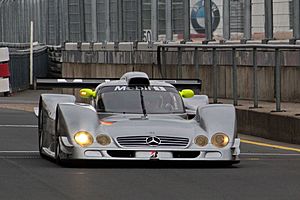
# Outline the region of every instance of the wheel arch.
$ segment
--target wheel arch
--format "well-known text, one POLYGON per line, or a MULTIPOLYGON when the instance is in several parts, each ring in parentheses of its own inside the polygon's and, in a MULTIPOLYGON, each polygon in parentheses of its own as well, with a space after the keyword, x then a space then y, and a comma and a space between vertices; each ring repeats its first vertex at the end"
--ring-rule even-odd
POLYGON ((97 129, 99 125, 99 122, 97 113, 93 107, 91 105, 87 104, 71 104, 61 103, 57 105, 56 118, 56 135, 57 137, 62 136, 68 137, 69 140, 72 141, 73 136, 76 132, 81 131, 87 131, 93 134, 95 134, 97 129))

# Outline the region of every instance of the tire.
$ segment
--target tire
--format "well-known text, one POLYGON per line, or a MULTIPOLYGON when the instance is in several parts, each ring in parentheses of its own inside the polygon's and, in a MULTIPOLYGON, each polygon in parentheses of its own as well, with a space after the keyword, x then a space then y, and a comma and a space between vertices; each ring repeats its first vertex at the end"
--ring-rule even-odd
POLYGON ((59 118, 58 109, 57 107, 56 113, 55 130, 56 139, 55 148, 55 162, 59 165, 64 166, 68 166, 68 161, 64 159, 61 159, 61 156, 60 156, 62 153, 59 140, 60 133, 59 135, 58 129, 59 123, 58 125, 59 118))
POLYGON ((62 154, 62 153, 59 140, 57 138, 55 153, 55 162, 59 165, 65 167, 70 167, 72 166, 72 162, 68 160, 64 159, 61 159, 60 155, 62 154))
POLYGON ((43 138, 42 133, 39 133, 39 138, 38 136, 39 142, 39 152, 42 157, 43 153, 43 149, 42 151, 43 146, 42 148, 42 142, 43 138))
POLYGON ((61 164, 62 162, 61 157, 60 159, 61 150, 59 141, 58 138, 56 142, 55 155, 55 160, 57 164, 61 164))
POLYGON ((46 156, 43 151, 43 136, 44 136, 42 124, 43 124, 43 114, 41 106, 40 107, 38 125, 39 126, 38 129, 38 133, 39 149, 39 153, 42 158, 45 158, 46 156))
POLYGON ((57 164, 61 164, 61 160, 60 156, 61 150, 59 140, 58 125, 59 127, 58 120, 59 122, 58 107, 56 110, 55 126, 55 135, 56 139, 55 142, 56 140, 55 145, 55 160, 57 164))

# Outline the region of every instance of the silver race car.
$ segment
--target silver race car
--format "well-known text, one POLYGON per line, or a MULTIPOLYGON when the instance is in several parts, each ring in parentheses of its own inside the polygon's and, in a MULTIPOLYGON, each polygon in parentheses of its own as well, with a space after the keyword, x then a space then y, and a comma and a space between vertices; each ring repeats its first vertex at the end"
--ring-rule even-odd
MULTIPOLYGON (((240 141, 237 137, 236 130, 236 118, 234 106, 223 104, 208 104, 208 97, 204 95, 194 95, 193 90, 185 89, 178 92, 178 86, 184 87, 192 84, 182 81, 182 85, 179 80, 175 81, 150 80, 144 72, 128 72, 118 80, 104 80, 94 90, 88 89, 80 89, 80 96, 89 100, 91 104, 76 103, 74 95, 56 94, 44 94, 40 95, 39 107, 35 109, 38 120, 39 151, 42 156, 47 156, 62 162, 68 160, 151 160, 196 161, 224 161, 231 164, 239 162, 239 149, 240 141)), ((68 84, 68 81, 57 80, 56 84, 68 84)), ((69 84, 84 83, 84 80, 76 80, 69 84)))

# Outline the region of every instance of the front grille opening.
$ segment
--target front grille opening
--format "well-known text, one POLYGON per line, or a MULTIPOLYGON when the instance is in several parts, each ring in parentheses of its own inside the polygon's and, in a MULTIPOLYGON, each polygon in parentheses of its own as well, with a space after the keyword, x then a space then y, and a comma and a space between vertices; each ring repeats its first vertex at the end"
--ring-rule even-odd
POLYGON ((172 152, 173 154, 173 158, 195 158, 199 156, 200 155, 200 151, 176 151, 172 152))
POLYGON ((127 151, 123 150, 122 151, 118 150, 109 150, 107 151, 108 155, 110 155, 112 157, 118 157, 127 158, 131 158, 135 157, 135 151, 129 151, 125 150, 127 151))
MULTIPOLYGON (((117 137, 117 141, 119 144, 120 145, 124 147, 146 147, 150 146, 147 142, 147 138, 152 137, 150 136, 128 136, 124 137, 117 137)), ((189 142, 189 138, 180 137, 162 136, 154 136, 160 140, 160 144, 158 146, 164 147, 168 147, 172 146, 177 147, 185 147, 187 146, 189 142)))

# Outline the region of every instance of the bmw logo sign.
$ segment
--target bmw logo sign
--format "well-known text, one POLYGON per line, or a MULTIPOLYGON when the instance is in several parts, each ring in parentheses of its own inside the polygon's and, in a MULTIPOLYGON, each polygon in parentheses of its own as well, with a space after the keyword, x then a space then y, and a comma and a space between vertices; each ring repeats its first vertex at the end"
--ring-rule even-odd
MULTIPOLYGON (((193 6, 191 12, 191 22, 192 26, 197 33, 205 34, 205 14, 204 1, 206 0, 198 0, 193 6)), ((217 28, 220 22, 220 12, 217 6, 213 1, 212 3, 212 31, 215 31, 217 28)))

